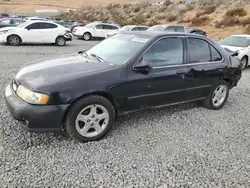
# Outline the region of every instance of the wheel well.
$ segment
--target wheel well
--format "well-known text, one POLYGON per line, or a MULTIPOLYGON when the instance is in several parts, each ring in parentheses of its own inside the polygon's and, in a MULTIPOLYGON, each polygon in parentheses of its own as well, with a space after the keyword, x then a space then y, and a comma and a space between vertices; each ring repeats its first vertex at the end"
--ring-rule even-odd
MULTIPOLYGON (((10 34, 9 36, 7 36, 7 41, 9 39, 10 36, 16 36, 19 37, 22 43, 22 38, 18 35, 17 34, 10 34)), ((8 41, 7 42, 8 42, 8 41)))
POLYGON ((234 82, 232 80, 228 79, 222 79, 225 81, 229 84, 229 88, 231 88, 234 82))
POLYGON ((100 92, 95 92, 83 95, 72 101, 70 105, 67 109, 64 115, 63 119, 63 123, 65 123, 66 117, 68 113, 68 112, 73 104, 82 99, 86 97, 94 95, 98 95, 103 97, 109 101, 113 106, 115 111, 115 116, 117 116, 117 109, 115 103, 115 101, 111 94, 109 94, 105 92, 99 91, 100 92))

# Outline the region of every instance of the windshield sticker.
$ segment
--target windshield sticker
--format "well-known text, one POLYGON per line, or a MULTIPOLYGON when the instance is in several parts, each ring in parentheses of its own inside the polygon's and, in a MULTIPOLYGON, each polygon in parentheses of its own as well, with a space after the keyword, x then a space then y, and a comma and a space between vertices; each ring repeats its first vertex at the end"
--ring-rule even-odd
POLYGON ((144 38, 140 38, 136 37, 131 40, 132 41, 137 42, 146 43, 149 39, 144 38))

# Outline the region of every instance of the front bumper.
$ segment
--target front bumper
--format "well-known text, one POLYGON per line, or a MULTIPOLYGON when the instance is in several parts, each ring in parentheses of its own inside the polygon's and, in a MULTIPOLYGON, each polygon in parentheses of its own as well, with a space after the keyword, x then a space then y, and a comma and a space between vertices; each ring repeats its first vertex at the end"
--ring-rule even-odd
POLYGON ((0 43, 6 43, 7 42, 5 34, 1 34, 3 35, 0 35, 0 43))
POLYGON ((29 132, 57 132, 62 130, 63 121, 66 110, 67 109, 69 105, 32 105, 25 102, 18 97, 15 93, 10 85, 8 85, 5 91, 5 99, 7 107, 11 114, 16 120, 20 121, 25 129, 29 132))
POLYGON ((65 34, 64 36, 67 42, 68 41, 72 41, 73 35, 70 33, 65 34))

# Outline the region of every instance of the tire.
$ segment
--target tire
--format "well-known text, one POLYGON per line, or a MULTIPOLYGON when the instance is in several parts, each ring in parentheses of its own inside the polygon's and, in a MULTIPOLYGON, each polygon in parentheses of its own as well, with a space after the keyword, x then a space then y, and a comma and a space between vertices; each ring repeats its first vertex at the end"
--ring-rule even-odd
POLYGON ((58 46, 65 46, 66 45, 66 41, 65 37, 61 36, 58 36, 56 39, 55 44, 58 46))
POLYGON ((240 60, 242 70, 245 69, 248 65, 248 58, 249 57, 245 56, 240 60))
POLYGON ((19 46, 20 45, 22 41, 20 37, 17 35, 10 35, 9 37, 8 35, 7 42, 8 44, 14 46, 19 46))
POLYGON ((83 142, 96 141, 102 139, 109 132, 112 127, 115 120, 115 111, 113 105, 105 98, 97 95, 93 95, 81 99, 73 104, 70 108, 66 116, 65 127, 66 131, 75 141, 79 142, 83 142))
POLYGON ((83 34, 83 40, 87 41, 91 40, 92 36, 91 33, 87 32, 83 34))
POLYGON ((220 81, 215 85, 213 87, 211 90, 211 91, 207 97, 202 103, 203 106, 209 109, 216 110, 218 110, 222 108, 226 102, 228 98, 229 92, 229 85, 226 81, 222 80, 223 81, 220 81), (217 94, 217 99, 215 98, 216 96, 217 94))

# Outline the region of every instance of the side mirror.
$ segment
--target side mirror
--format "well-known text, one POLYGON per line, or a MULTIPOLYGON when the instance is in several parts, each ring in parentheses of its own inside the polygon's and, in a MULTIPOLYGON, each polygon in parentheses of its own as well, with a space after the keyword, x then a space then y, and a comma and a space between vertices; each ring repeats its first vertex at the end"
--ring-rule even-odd
POLYGON ((141 62, 139 63, 134 66, 134 70, 137 72, 139 72, 143 74, 147 74, 153 69, 152 66, 146 61, 142 60, 138 62, 141 62))

